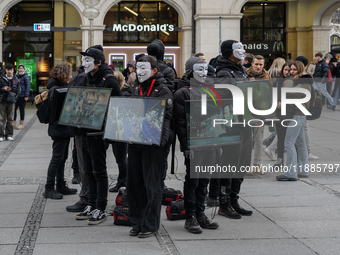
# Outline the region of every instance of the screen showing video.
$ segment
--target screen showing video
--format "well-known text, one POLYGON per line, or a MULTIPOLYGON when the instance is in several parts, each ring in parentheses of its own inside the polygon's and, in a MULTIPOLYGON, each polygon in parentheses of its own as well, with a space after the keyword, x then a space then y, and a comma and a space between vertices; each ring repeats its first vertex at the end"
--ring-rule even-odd
POLYGON ((70 87, 68 90, 58 124, 72 126, 97 130, 101 130, 107 109, 108 104, 111 92, 111 89, 107 88, 94 88, 74 87, 70 87))
POLYGON ((105 129, 104 138, 109 140, 141 144, 150 145, 160 145, 166 104, 166 100, 157 98, 129 98, 111 97, 110 100, 105 129))

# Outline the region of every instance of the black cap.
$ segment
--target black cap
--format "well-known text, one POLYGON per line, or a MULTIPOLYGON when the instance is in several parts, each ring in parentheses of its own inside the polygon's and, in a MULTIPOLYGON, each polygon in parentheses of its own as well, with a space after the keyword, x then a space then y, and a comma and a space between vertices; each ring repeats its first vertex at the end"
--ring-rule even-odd
POLYGON ((105 57, 103 51, 100 50, 96 48, 91 47, 89 48, 84 52, 79 52, 80 54, 84 56, 88 56, 92 57, 96 60, 102 60, 100 61, 105 62, 105 57))
POLYGON ((303 63, 305 67, 308 65, 308 59, 306 57, 302 56, 298 56, 295 60, 295 61, 299 61, 303 63))

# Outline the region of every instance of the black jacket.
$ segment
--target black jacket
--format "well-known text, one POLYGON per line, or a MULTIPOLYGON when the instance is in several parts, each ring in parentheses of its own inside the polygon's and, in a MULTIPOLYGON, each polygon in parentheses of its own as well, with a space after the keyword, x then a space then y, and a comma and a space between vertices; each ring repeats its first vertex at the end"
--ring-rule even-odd
POLYGON ((325 59, 321 59, 316 65, 315 70, 313 76, 315 82, 317 82, 326 83, 328 80, 328 74, 329 68, 327 62, 326 63, 325 59))
POLYGON ((133 97, 147 97, 148 92, 152 82, 155 79, 154 85, 150 93, 149 97, 158 97, 167 99, 167 103, 164 116, 164 122, 162 135, 161 142, 161 147, 163 147, 167 142, 169 138, 172 117, 173 105, 173 97, 172 93, 168 87, 167 88, 166 81, 162 73, 157 73, 149 79, 145 81, 141 84, 136 86, 133 91, 133 97), (140 88, 142 88, 142 95, 140 95, 140 88))
POLYGON ((179 89, 174 93, 174 110, 173 114, 174 118, 174 124, 177 136, 180 143, 180 148, 182 152, 183 152, 189 149, 188 144, 187 122, 186 117, 186 111, 185 100, 201 100, 201 95, 207 93, 201 89, 208 90, 212 94, 214 94, 210 89, 198 82, 197 83, 194 79, 190 84, 190 80, 184 78, 178 81, 178 85, 179 89))
MULTIPOLYGON (((122 93, 119 86, 118 82, 116 78, 113 74, 113 71, 111 67, 109 67, 107 63, 103 63, 105 64, 100 65, 99 69, 95 72, 93 76, 89 73, 87 75, 86 79, 84 80, 85 84, 81 84, 80 86, 93 87, 97 87, 112 88, 111 95, 112 96, 122 96, 122 93), (106 78, 104 77, 109 74, 113 75, 106 78)), ((74 134, 78 134, 82 135, 92 133, 97 133, 98 131, 91 130, 82 128, 77 128, 79 129, 73 129, 74 134)), ((104 124, 103 124, 101 132, 104 130, 104 124)))
POLYGON ((166 79, 166 85, 170 88, 168 89, 173 90, 175 85, 175 74, 172 68, 171 68, 165 64, 164 59, 165 47, 163 43, 159 40, 154 40, 148 47, 148 54, 153 56, 157 58, 160 70, 160 71, 164 76, 165 81, 166 79), (152 48, 152 50, 150 50, 150 45, 152 48))
MULTIPOLYGON (((71 127, 63 125, 58 125, 58 121, 54 121, 53 123, 49 123, 48 130, 48 134, 52 139, 57 138, 66 138, 71 137, 71 127)), ((49 97, 49 104, 52 105, 53 103, 53 97, 55 90, 60 88, 67 87, 68 85, 55 78, 50 78, 48 81, 46 86, 49 91, 48 95, 49 97)))
POLYGON ((4 72, 2 76, 0 78, 0 102, 6 102, 9 92, 14 93, 15 93, 16 100, 18 99, 21 92, 21 88, 20 85, 19 80, 15 74, 13 74, 13 78, 12 79, 8 79, 6 76, 6 72, 4 72), (6 86, 11 87, 11 90, 7 92, 4 90, 6 86))
POLYGON ((73 87, 84 86, 86 85, 86 80, 87 76, 84 71, 84 68, 81 66, 80 65, 78 72, 73 75, 72 78, 69 83, 69 87, 73 87))

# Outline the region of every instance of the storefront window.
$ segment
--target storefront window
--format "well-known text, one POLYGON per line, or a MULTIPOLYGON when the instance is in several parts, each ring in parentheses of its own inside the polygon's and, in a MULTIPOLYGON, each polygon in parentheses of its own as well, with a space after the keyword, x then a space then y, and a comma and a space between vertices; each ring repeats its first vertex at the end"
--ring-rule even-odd
POLYGON ((106 27, 104 31, 104 43, 144 43, 142 42, 148 43, 156 39, 160 39, 165 42, 176 44, 178 43, 178 33, 175 31, 178 25, 178 14, 171 6, 163 2, 155 1, 144 1, 124 1, 117 4, 112 7, 107 14, 104 20, 106 27))
POLYGON ((262 55, 267 57, 270 56, 277 57, 285 54, 285 49, 285 3, 279 3, 257 2, 255 3, 248 3, 243 6, 242 11, 244 15, 241 21, 241 40, 243 43, 247 52, 262 55))

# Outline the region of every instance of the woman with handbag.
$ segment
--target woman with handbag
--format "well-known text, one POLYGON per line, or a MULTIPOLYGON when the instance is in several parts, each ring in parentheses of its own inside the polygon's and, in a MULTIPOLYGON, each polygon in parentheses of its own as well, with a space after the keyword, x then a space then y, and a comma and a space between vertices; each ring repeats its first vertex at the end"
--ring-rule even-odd
POLYGON ((4 75, 0 79, 1 84, 0 95, 0 142, 2 142, 6 136, 6 140, 13 141, 13 125, 14 107, 20 93, 20 86, 18 78, 14 74, 13 76, 14 71, 14 67, 12 63, 7 63, 5 67, 5 71, 4 75), (7 116, 6 126, 6 130, 4 130, 5 116, 7 116))

